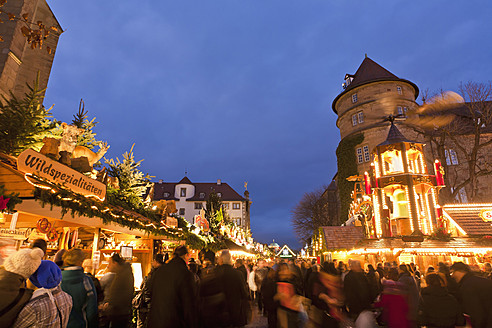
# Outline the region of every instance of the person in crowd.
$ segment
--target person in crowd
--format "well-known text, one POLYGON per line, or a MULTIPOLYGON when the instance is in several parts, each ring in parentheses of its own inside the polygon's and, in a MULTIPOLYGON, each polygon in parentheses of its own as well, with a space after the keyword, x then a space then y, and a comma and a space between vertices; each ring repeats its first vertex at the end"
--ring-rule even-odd
POLYGON ((346 266, 343 261, 339 261, 338 264, 337 268, 339 275, 343 276, 342 277, 342 281, 345 275, 347 270, 346 266))
POLYGON ((264 280, 267 276, 269 269, 264 259, 260 259, 258 263, 258 267, 255 272, 254 280, 257 287, 256 295, 257 297, 258 310, 259 310, 261 314, 263 311, 263 302, 261 286, 262 286, 264 280))
POLYGON ((459 289, 458 284, 455 279, 451 278, 449 266, 445 263, 441 262, 439 262, 438 267, 438 273, 443 279, 445 283, 445 287, 446 287, 449 293, 457 299, 458 299, 458 291, 459 289))
POLYGON ((250 271, 248 278, 248 285, 250 292, 250 297, 251 301, 256 302, 257 300, 257 291, 258 289, 256 285, 255 280, 256 270, 258 269, 257 266, 253 266, 251 270, 250 271))
POLYGON ((222 282, 222 287, 225 295, 226 305, 224 312, 228 314, 221 317, 228 317, 227 321, 224 323, 226 327, 230 326, 235 327, 241 327, 246 325, 251 311, 250 307, 246 281, 242 272, 232 267, 232 258, 229 250, 222 250, 219 255, 218 260, 218 265, 216 269, 216 273, 218 280, 222 282))
POLYGON ((9 255, 4 261, 3 266, 0 267, 0 327, 11 327, 19 313, 26 303, 30 300, 33 293, 32 289, 25 288, 25 282, 38 268, 44 255, 43 251, 37 247, 33 249, 23 249, 9 255))
POLYGON ((333 262, 324 262, 321 270, 316 276, 317 279, 311 283, 312 290, 307 293, 311 296, 312 306, 310 318, 313 327, 334 328, 339 326, 338 322, 342 320, 342 312, 341 307, 344 303, 344 299, 341 284, 341 279, 333 262))
POLYGON ((69 294, 72 298, 73 305, 71 310, 67 327, 70 328, 81 328, 85 327, 92 328, 98 326, 98 311, 96 290, 91 278, 84 274, 82 264, 85 258, 85 254, 81 249, 73 248, 63 254, 63 261, 64 265, 62 273, 62 278, 61 287, 63 291, 69 294))
POLYGON ((404 291, 406 292, 408 300, 409 312, 409 318, 413 326, 417 322, 418 316, 419 294, 419 290, 415 279, 412 274, 408 271, 408 267, 404 264, 398 265, 398 271, 399 275, 398 280, 404 287, 404 291))
POLYGON ((264 316, 266 313, 268 321, 268 328, 277 328, 277 313, 278 303, 274 298, 276 294, 277 289, 277 285, 278 278, 277 271, 272 268, 267 272, 267 276, 263 279, 261 287, 262 302, 264 309, 264 316))
POLYGON ((424 326, 431 328, 437 327, 442 328, 451 328, 457 326, 465 326, 465 320, 458 302, 455 297, 452 296, 444 286, 445 282, 441 276, 437 273, 432 273, 425 276, 425 278, 427 287, 423 288, 421 292, 421 300, 419 308, 419 323, 424 326))
POLYGON ((345 302, 347 311, 351 319, 356 320, 361 313, 362 312, 371 308, 373 298, 371 294, 371 287, 361 267, 360 261, 356 260, 349 260, 350 271, 346 275, 344 281, 345 302))
POLYGON ((282 328, 295 327, 300 327, 303 325, 301 309, 301 302, 300 300, 301 288, 297 283, 295 273, 292 271, 287 263, 281 263, 279 266, 277 288, 277 293, 274 298, 279 301, 279 305, 277 313, 278 326, 282 328))
POLYGON ((370 264, 366 267, 368 268, 366 275, 367 279, 369 283, 372 301, 374 301, 379 294, 380 294, 382 289, 381 284, 381 280, 378 271, 375 270, 372 264, 370 264))
POLYGON ((52 261, 43 260, 38 268, 30 277, 28 281, 28 286, 34 290, 32 297, 19 314, 13 326, 15 328, 40 327, 66 327, 68 322, 72 306, 72 297, 68 294, 62 291, 60 286, 62 278, 62 274, 60 268, 52 261))
POLYGON ((122 258, 118 253, 114 253, 109 259, 108 270, 115 273, 114 277, 108 292, 107 298, 101 307, 102 312, 109 322, 109 327, 127 327, 130 321, 132 308, 132 302, 134 290, 134 279, 131 265, 122 258))
POLYGON ((156 270, 164 264, 164 258, 162 254, 157 254, 151 264, 151 270, 147 276, 143 280, 140 291, 136 298, 134 298, 133 303, 134 308, 136 308, 137 312, 137 328, 144 328, 148 326, 147 320, 151 302, 151 288, 153 280, 156 270))
POLYGON ((460 302, 463 312, 470 317, 472 327, 492 327, 492 281, 475 275, 471 271, 469 266, 462 262, 455 262, 450 269, 452 278, 455 279, 459 286, 458 295, 458 301, 460 302))
POLYGON ((197 310, 196 289, 194 278, 192 273, 188 270, 187 263, 189 255, 188 250, 185 246, 178 246, 174 252, 173 259, 166 264, 158 268, 154 274, 151 289, 151 303, 149 315, 149 327, 162 327, 177 328, 186 327, 193 328, 197 326, 197 320, 198 314, 197 310))
POLYGON ((483 276, 484 277, 488 279, 492 279, 492 264, 488 262, 487 261, 484 265, 483 276))
POLYGON ((389 279, 383 280, 383 290, 379 300, 374 305, 374 307, 383 309, 380 319, 383 326, 399 328, 410 328, 411 324, 408 318, 408 304, 405 292, 403 290, 403 285, 398 282, 398 270, 395 268, 389 268, 389 279))
POLYGON ((33 241, 31 245, 31 248, 39 248, 44 252, 44 256, 43 259, 46 259, 47 257, 47 250, 48 246, 46 241, 44 239, 38 238, 33 241))
POLYGON ((240 259, 240 258, 236 260, 235 265, 236 270, 238 270, 241 274, 243 278, 245 283, 247 282, 247 278, 248 276, 246 268, 244 265, 244 263, 243 259, 240 259))
POLYGON ((419 291, 420 289, 422 276, 421 273, 418 268, 415 264, 416 263, 411 262, 410 264, 411 270, 412 272, 418 287, 419 287, 419 291))
POLYGON ((57 251, 54 257, 54 263, 58 265, 61 269, 62 268, 64 267, 63 256, 67 251, 66 249, 61 249, 57 251))
POLYGON ((377 263, 376 271, 378 272, 380 281, 380 286, 382 289, 382 285, 381 284, 384 277, 385 277, 385 273, 383 265, 380 261, 379 263, 377 263))
POLYGON ((96 289, 97 299, 98 304, 102 302, 104 299, 104 293, 100 283, 99 279, 94 276, 92 272, 93 272, 93 261, 90 259, 85 259, 82 265, 85 274, 90 277, 96 289))

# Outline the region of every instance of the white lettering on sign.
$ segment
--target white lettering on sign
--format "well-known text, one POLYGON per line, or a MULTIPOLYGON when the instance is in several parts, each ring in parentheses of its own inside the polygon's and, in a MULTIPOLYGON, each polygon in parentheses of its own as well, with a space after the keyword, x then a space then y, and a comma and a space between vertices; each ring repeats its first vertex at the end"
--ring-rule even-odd
POLYGON ((93 196, 99 198, 101 201, 105 199, 106 191, 106 185, 99 181, 90 178, 75 170, 60 163, 50 159, 43 155, 31 149, 27 149, 18 156, 17 165, 19 170, 27 174, 34 174, 51 182, 59 184, 72 191, 87 196, 93 196))

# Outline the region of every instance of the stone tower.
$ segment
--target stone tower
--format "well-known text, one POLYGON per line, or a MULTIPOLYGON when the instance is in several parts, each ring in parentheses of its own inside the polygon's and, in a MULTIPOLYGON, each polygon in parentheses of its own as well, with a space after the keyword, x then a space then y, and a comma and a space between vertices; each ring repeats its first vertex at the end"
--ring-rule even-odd
POLYGON ((392 114, 404 113, 408 109, 418 106, 416 102, 419 92, 418 86, 407 80, 399 78, 366 56, 355 74, 346 74, 342 92, 335 98, 332 104, 333 111, 338 115, 337 126, 340 130, 342 141, 346 138, 361 132, 364 136, 364 141, 355 148, 359 174, 370 169, 371 154, 375 146, 384 141, 387 135, 388 122, 383 122, 383 117, 392 114))
POLYGON ((0 45, 0 96, 10 97, 10 91, 18 98, 22 98, 28 90, 26 83, 32 86, 39 71, 40 76, 39 81, 39 88, 44 90, 47 86, 49 77, 59 37, 62 32, 61 26, 45 0, 13 0, 7 2, 2 8, 3 11, 13 14, 17 18, 26 14, 30 22, 41 22, 48 27, 55 26, 59 31, 51 30, 50 34, 43 45, 43 49, 32 49, 28 43, 21 30, 25 23, 16 19, 11 21, 6 14, 2 14, 1 18, 4 22, 0 26, 0 35, 4 40, 0 45), (52 50, 51 55, 45 48, 49 46, 52 50))

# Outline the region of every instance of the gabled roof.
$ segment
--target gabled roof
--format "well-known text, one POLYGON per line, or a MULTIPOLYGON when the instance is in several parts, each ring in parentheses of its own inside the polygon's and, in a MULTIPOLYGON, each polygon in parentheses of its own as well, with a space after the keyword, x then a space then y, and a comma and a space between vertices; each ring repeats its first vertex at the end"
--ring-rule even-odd
POLYGON ((393 144, 404 142, 411 143, 421 143, 416 141, 412 141, 406 138, 400 131, 392 121, 386 140, 377 146, 381 146, 393 144))
POLYGON ((492 210, 492 204, 454 204, 452 205, 444 205, 443 208, 445 215, 449 215, 452 219, 467 235, 471 236, 475 236, 492 235, 492 222, 484 222, 480 216, 480 213, 485 210, 492 210))
POLYGON ((282 256, 285 248, 286 251, 287 249, 288 255, 289 253, 291 257, 296 257, 296 254, 286 245, 284 245, 276 255, 278 257, 287 257, 285 256, 286 255, 282 256))
POLYGON ((343 250, 341 249, 349 250, 354 248, 364 237, 363 228, 355 226, 324 226, 319 229, 322 229, 326 248, 328 250, 343 250))
POLYGON ((375 82, 386 81, 399 81, 411 84, 415 91, 415 100, 418 96, 419 92, 417 85, 410 81, 403 79, 398 78, 398 77, 381 66, 368 57, 366 56, 354 75, 352 76, 353 78, 352 82, 335 98, 332 104, 332 108, 335 113, 337 113, 335 107, 336 103, 341 96, 345 94, 349 91, 363 85, 375 82))
POLYGON ((188 201, 206 201, 209 197, 210 193, 214 192, 217 193, 221 193, 221 199, 224 201, 245 201, 247 200, 226 183, 222 182, 220 184, 216 183, 193 183, 185 176, 179 183, 170 183, 166 182, 160 183, 154 183, 154 194, 153 201, 164 200, 180 200, 174 197, 176 185, 185 184, 193 185, 195 188, 195 192, 194 196, 186 199, 188 201), (201 193, 204 197, 199 197, 201 193), (167 192, 168 196, 164 197, 167 192))
POLYGON ((176 184, 188 184, 192 185, 192 183, 189 179, 189 178, 185 176, 186 177, 184 177, 176 184))

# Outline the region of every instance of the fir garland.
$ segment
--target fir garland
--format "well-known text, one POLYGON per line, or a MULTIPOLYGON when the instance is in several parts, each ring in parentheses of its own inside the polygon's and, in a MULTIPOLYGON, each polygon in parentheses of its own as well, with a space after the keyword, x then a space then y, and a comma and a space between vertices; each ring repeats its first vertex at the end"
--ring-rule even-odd
POLYGON ((19 193, 14 193, 6 194, 5 186, 2 184, 0 184, 0 196, 3 196, 3 200, 8 198, 9 200, 6 205, 6 207, 3 211, 0 207, 0 212, 4 211, 5 210, 11 213, 14 211, 16 205, 22 203, 22 199, 19 197, 19 193))
POLYGON ((364 136, 361 132, 357 134, 348 136, 342 139, 339 144, 336 151, 338 168, 337 183, 340 201, 340 211, 339 224, 346 222, 352 200, 351 196, 354 186, 354 182, 347 181, 347 177, 358 174, 357 160, 355 151, 355 147, 364 141, 364 136))

